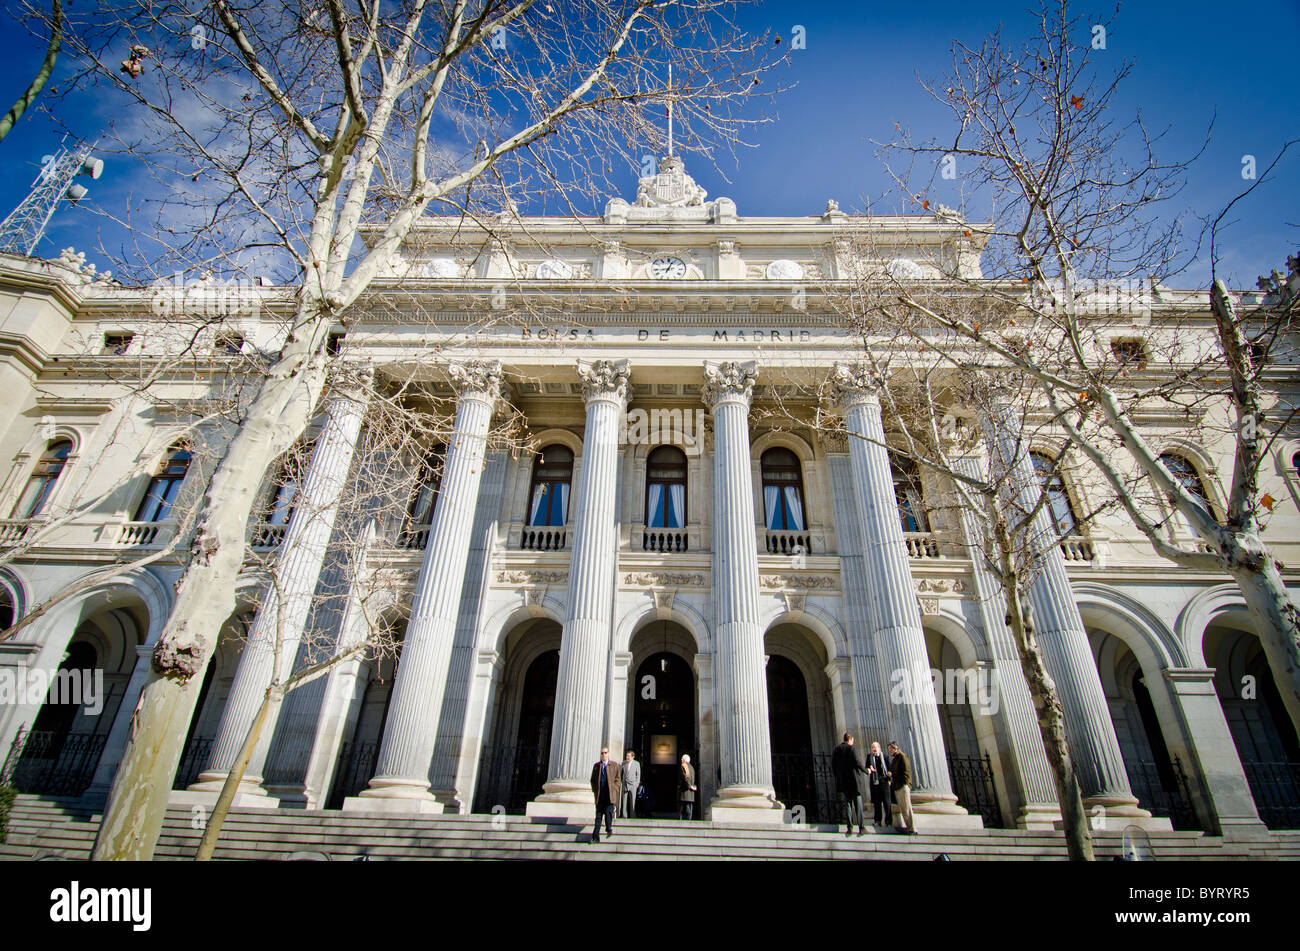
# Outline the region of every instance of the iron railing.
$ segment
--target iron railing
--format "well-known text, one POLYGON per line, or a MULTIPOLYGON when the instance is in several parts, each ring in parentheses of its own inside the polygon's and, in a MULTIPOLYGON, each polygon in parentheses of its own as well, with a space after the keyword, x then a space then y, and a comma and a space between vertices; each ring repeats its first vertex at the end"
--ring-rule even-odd
POLYGON ((1243 768, 1261 820, 1271 829, 1300 829, 1300 763, 1290 762, 1243 762, 1243 768))
POLYGON ((180 758, 172 789, 183 790, 195 782, 210 758, 215 737, 193 737, 187 745, 180 758))
POLYGON ((803 809, 803 821, 809 823, 836 823, 842 821, 845 815, 843 802, 837 792, 829 754, 815 753, 796 753, 792 754, 773 754, 772 759, 773 784, 777 798, 788 810, 803 809))
POLYGON ((13 786, 20 792, 65 797, 80 797, 92 781, 107 739, 107 734, 67 733, 47 731, 20 731, 13 741, 6 762, 5 770, 13 786))
POLYGON ((345 798, 356 796, 368 786, 369 781, 375 774, 375 769, 380 743, 376 741, 359 743, 343 742, 340 747, 335 775, 327 807, 331 809, 341 809, 345 798))
POLYGON ((971 814, 979 814, 986 828, 999 828, 1003 826, 1003 819, 994 781, 990 756, 959 756, 949 753, 947 760, 949 775, 953 791, 958 797, 957 805, 965 809, 971 814))
POLYGON ((522 815, 528 802, 542 793, 547 776, 549 752, 546 748, 536 745, 518 745, 514 746, 490 746, 485 749, 481 760, 474 811, 482 813, 491 812, 495 806, 504 806, 507 814, 522 815))
POLYGON ((1202 827, 1192 807, 1186 776, 1179 758, 1175 757, 1170 762, 1161 764, 1155 762, 1125 759, 1125 767, 1131 790, 1138 799, 1140 807, 1150 812, 1157 817, 1169 818, 1175 830, 1197 830, 1202 827))

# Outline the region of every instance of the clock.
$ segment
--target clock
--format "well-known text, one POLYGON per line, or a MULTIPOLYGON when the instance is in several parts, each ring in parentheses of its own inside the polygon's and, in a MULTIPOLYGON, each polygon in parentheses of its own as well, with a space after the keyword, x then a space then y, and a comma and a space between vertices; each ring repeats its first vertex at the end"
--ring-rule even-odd
POLYGON ((424 277, 435 279, 452 279, 460 276, 460 270, 457 264, 451 258, 433 258, 424 265, 423 271, 424 277))
POLYGON ((786 259, 772 261, 767 267, 766 275, 769 280, 782 281, 797 281, 802 279, 804 275, 803 267, 796 262, 786 259))
POLYGON ((657 279, 680 279, 686 275, 686 265, 680 258, 669 256, 653 259, 650 268, 650 274, 657 279))
POLYGON ((567 280, 573 276, 573 267, 567 263, 556 259, 549 259, 542 261, 536 268, 536 278, 547 280, 567 280))

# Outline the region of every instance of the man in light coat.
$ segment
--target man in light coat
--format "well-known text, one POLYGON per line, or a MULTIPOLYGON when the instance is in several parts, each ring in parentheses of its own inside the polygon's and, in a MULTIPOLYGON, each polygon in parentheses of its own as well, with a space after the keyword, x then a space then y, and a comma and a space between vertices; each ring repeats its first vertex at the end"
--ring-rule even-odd
POLYGON ((620 818, 634 818, 636 810, 636 799, 641 783, 641 765, 635 758, 635 752, 630 749, 625 751, 625 760, 622 765, 621 776, 620 818))

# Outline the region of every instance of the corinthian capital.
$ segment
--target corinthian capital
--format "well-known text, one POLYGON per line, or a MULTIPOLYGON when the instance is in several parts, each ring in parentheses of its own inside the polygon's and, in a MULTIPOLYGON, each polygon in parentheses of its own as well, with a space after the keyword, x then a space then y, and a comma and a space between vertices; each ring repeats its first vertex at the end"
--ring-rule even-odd
POLYGON ((756 365, 752 362, 731 362, 719 363, 706 361, 704 367, 706 382, 703 395, 704 402, 711 409, 719 402, 728 399, 736 399, 743 400, 747 406, 752 399, 752 389, 757 377, 756 365))
POLYGON ((837 363, 832 367, 831 380, 841 407, 846 409, 858 403, 877 399, 876 395, 880 385, 880 380, 862 364, 837 363))
POLYGON ((577 369, 582 385, 584 400, 589 401, 593 399, 616 399, 620 401, 626 401, 630 369, 629 361, 625 360, 614 361, 606 360, 587 361, 578 360, 577 369))
POLYGON ((449 364, 447 371, 458 397, 482 400, 492 404, 501 396, 502 382, 502 370, 500 361, 469 361, 449 364))

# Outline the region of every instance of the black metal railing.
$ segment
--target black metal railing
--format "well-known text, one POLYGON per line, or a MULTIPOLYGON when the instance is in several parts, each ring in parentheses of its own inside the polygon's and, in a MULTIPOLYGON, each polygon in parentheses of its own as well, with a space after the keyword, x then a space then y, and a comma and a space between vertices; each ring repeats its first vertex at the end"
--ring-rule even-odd
POLYGON ((360 743, 348 742, 341 743, 335 776, 327 806, 331 809, 341 809, 345 798, 356 796, 368 786, 369 781, 375 774, 375 769, 380 743, 377 741, 360 743))
POLYGON ((664 553, 684 552, 689 550, 688 536, 685 530, 646 529, 643 533, 643 550, 664 553))
POLYGON ((196 781, 199 774, 208 763, 215 739, 214 737, 196 737, 191 739, 182 754, 177 770, 172 788, 176 790, 183 790, 196 781))
POLYGON ((999 828, 1003 826, 1003 819, 997 794, 990 756, 960 756, 949 754, 946 759, 953 792, 959 797, 957 804, 971 814, 980 814, 986 828, 999 828))
POLYGON ((491 746, 485 749, 481 760, 474 808, 474 812, 487 813, 497 806, 504 806, 507 814, 523 815, 527 803, 542 793, 547 776, 549 752, 546 748, 535 745, 491 746))
POLYGON ((1271 829, 1300 829, 1300 763, 1286 762, 1243 762, 1243 768, 1261 820, 1271 829))
POLYGON ((107 739, 107 734, 67 733, 39 731, 20 731, 13 741, 6 762, 6 771, 12 784, 19 792, 66 797, 80 797, 92 781, 107 739))
POLYGON ((1141 808, 1148 810, 1153 816, 1169 818, 1175 830, 1197 830, 1202 827, 1191 805, 1191 798, 1184 769, 1179 759, 1175 756, 1170 762, 1164 763, 1125 759, 1125 766, 1131 790, 1138 799, 1141 808))
POLYGON ((831 754, 811 753, 773 754, 772 759, 773 784, 777 798, 789 811, 801 807, 803 821, 809 823, 836 823, 845 819, 844 805, 837 793, 830 762, 831 754))

